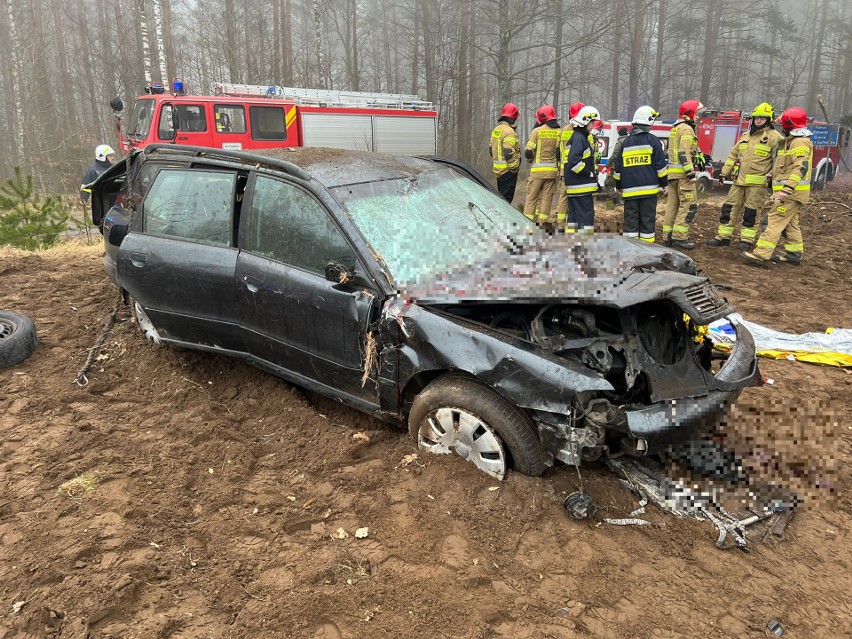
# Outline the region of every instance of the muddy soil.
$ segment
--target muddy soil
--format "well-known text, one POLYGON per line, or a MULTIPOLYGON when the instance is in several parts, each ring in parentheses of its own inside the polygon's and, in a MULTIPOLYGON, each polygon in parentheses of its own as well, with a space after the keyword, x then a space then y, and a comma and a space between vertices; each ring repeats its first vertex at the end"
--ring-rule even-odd
MULTIPOLYGON (((500 484, 457 458, 419 456, 407 433, 308 393, 242 363, 207 354, 156 347, 144 340, 124 307, 83 388, 72 383, 117 296, 102 271, 100 246, 69 244, 43 253, 0 252, 0 307, 25 312, 36 321, 41 341, 35 354, 19 367, 0 371, 0 639, 31 637, 84 638, 504 638, 599 638, 764 637, 769 620, 779 620, 788 638, 852 637, 852 472, 852 373, 798 362, 761 360, 761 371, 775 383, 746 391, 725 429, 752 469, 796 489, 807 498, 781 543, 751 535, 751 553, 715 549, 716 531, 709 523, 675 518, 649 506, 643 528, 603 524, 603 517, 625 517, 638 503, 601 464, 583 467, 585 483, 600 510, 591 521, 570 520, 561 502, 579 486, 575 469, 557 466, 538 479, 512 474, 500 484)), ((743 264, 736 249, 697 248, 692 254, 747 318, 780 330, 802 332, 852 324, 852 217, 843 206, 815 204, 802 215, 807 255, 801 267, 754 268, 743 264)), ((714 235, 722 195, 702 199, 692 238, 701 244, 714 235)), ((619 212, 599 208, 600 227, 617 228, 619 212)), ((852 206, 852 195, 829 190, 821 198, 852 206)))

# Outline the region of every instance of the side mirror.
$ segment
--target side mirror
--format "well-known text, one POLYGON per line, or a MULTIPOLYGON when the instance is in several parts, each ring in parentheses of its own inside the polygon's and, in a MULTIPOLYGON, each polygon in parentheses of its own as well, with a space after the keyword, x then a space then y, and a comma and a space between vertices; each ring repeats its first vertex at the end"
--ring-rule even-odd
POLYGON ((117 247, 120 246, 127 234, 129 229, 129 225, 123 224, 113 223, 110 228, 107 240, 110 244, 117 247))
POLYGON ((123 101, 119 97, 115 97, 110 100, 109 104, 111 108, 115 113, 119 113, 123 111, 124 107, 123 101))
POLYGON ((350 282, 354 277, 354 273, 342 264, 333 260, 327 263, 325 267, 325 278, 332 282, 343 284, 350 282))

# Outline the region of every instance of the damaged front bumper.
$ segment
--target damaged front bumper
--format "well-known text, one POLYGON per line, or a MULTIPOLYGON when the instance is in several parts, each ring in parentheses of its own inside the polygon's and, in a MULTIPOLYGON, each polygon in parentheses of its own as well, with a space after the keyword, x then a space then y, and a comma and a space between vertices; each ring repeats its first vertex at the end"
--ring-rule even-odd
POLYGON ((715 376, 708 376, 709 391, 706 395, 673 399, 657 403, 644 409, 626 411, 627 423, 630 435, 636 443, 636 450, 647 452, 660 452, 670 445, 698 437, 715 428, 745 387, 761 385, 762 381, 756 360, 754 338, 743 325, 734 324, 736 335, 736 342, 727 361, 715 376))

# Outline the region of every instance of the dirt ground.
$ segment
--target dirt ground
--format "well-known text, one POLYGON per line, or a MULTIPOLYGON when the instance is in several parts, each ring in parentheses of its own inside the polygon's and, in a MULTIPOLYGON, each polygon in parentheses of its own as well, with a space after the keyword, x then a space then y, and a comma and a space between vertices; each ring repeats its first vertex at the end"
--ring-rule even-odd
MULTIPOLYGON (((649 506, 647 527, 618 527, 602 523, 602 517, 625 517, 638 503, 602 465, 584 467, 585 482, 601 511, 590 521, 570 520, 561 502, 578 487, 575 470, 559 466, 538 479, 512 474, 500 484, 457 458, 406 457, 417 451, 406 433, 314 396, 244 364, 217 356, 154 346, 144 341, 124 308, 84 388, 71 383, 115 301, 116 292, 103 274, 100 247, 74 244, 39 253, 0 251, 0 307, 28 313, 37 323, 41 343, 33 356, 19 367, 0 371, 0 638, 400 638, 598 638, 765 637, 769 620, 778 620, 790 638, 852 637, 852 472, 852 375, 850 371, 789 361, 761 361, 761 370, 775 383, 746 391, 727 427, 732 441, 745 442, 746 463, 808 495, 781 542, 750 538, 751 553, 715 548, 716 529, 707 522, 673 517, 649 506)), ((736 249, 696 248, 694 258, 747 318, 777 329, 799 333, 852 324, 852 216, 840 205, 814 205, 803 215, 807 260, 799 268, 781 265, 766 269, 743 265, 736 249)), ((692 236, 701 243, 713 236, 722 196, 703 199, 692 236)), ((619 214, 599 208, 601 227, 614 228, 619 214)), ((834 189, 821 197, 852 205, 852 194, 834 189)))

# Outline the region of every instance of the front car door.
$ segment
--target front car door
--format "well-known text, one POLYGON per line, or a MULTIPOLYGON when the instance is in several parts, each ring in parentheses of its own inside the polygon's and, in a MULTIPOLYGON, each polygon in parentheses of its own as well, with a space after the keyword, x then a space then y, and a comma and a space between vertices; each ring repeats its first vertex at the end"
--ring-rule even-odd
POLYGON ((235 210, 241 198, 246 176, 238 172, 210 168, 160 167, 136 213, 132 230, 125 238, 118 251, 117 274, 118 284, 140 303, 164 339, 178 341, 232 351, 244 352, 235 279, 237 250, 234 244, 235 210))
POLYGON ((372 407, 378 402, 376 387, 371 383, 363 384, 367 327, 377 303, 375 290, 367 283, 366 270, 332 214, 312 192, 296 182, 258 174, 252 178, 250 201, 244 211, 240 231, 240 254, 236 277, 242 287, 243 307, 246 312, 243 322, 250 350, 257 356, 288 372, 293 380, 312 387, 323 386, 332 396, 344 394, 351 403, 372 407), (330 260, 342 264, 356 275, 350 283, 329 281, 324 274, 326 265, 330 260))

